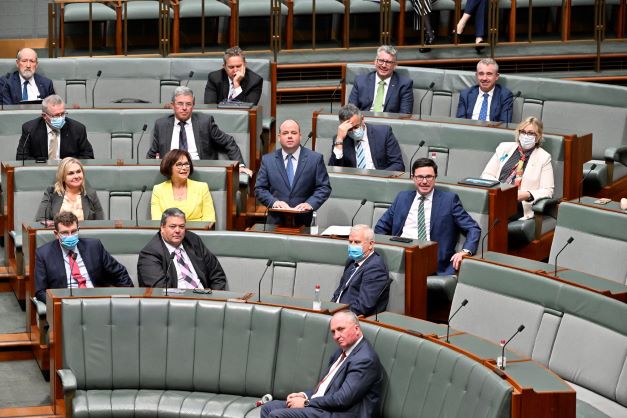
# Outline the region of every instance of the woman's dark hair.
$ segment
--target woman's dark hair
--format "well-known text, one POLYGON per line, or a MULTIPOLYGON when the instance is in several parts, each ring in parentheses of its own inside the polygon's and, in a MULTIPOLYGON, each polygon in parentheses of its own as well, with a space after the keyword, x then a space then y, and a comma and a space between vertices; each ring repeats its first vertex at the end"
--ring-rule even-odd
POLYGON ((186 157, 190 165, 189 170, 189 175, 193 174, 193 170, 194 170, 192 161, 191 156, 188 151, 180 149, 173 149, 168 152, 163 158, 160 165, 160 170, 161 174, 170 179, 172 175, 173 168, 179 159, 184 156, 186 157))

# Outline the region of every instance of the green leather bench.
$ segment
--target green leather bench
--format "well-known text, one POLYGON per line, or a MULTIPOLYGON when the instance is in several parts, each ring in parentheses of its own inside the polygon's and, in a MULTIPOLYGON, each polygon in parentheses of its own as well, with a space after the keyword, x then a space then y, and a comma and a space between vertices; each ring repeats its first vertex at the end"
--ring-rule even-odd
MULTIPOLYGON (((202 416, 258 417, 260 408, 255 408, 255 401, 268 392, 276 399, 285 398, 289 393, 312 388, 326 372, 327 359, 337 348, 328 329, 330 317, 322 314, 262 305, 211 301, 155 298, 91 298, 87 299, 63 299, 52 329, 59 338, 53 347, 54 362, 58 365, 53 381, 55 398, 61 402, 65 396, 67 416, 82 417, 101 415, 126 417, 171 414, 181 417, 202 416)), ((370 324, 362 324, 364 335, 373 345, 381 360, 384 372, 381 418, 407 417, 511 417, 513 387, 485 366, 455 351, 416 336, 370 324)))
POLYGON ((459 306, 462 300, 468 299, 469 303, 451 322, 451 326, 495 342, 510 337, 522 323, 526 328, 510 343, 510 347, 523 355, 541 363, 571 384, 576 391, 578 416, 587 417, 627 417, 627 375, 625 371, 627 360, 627 305, 611 298, 532 273, 475 259, 467 259, 462 264, 452 307, 459 306))

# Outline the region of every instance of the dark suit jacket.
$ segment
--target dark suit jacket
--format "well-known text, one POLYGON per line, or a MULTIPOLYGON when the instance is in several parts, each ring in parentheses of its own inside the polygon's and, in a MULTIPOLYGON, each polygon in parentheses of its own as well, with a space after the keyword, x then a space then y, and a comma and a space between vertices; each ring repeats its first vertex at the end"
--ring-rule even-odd
MULTIPOLYGON (((22 87, 18 71, 15 71, 7 80, 5 77, 5 82, 2 91, 2 102, 4 105, 19 104, 22 100, 22 87)), ((51 95, 55 94, 53 83, 51 80, 38 74, 34 74, 35 82, 39 91, 39 96, 41 100, 51 95)))
MULTIPOLYGON (((434 189, 430 225, 430 240, 438 243, 438 275, 454 274, 454 268, 449 260, 454 254, 460 231, 466 238, 463 248, 476 253, 481 233, 480 227, 464 209, 457 194, 434 189)), ((404 191, 399 193, 392 205, 382 216, 375 227, 375 233, 397 236, 401 234, 410 209, 417 192, 413 191, 404 191)))
MULTIPOLYGON (((404 77, 400 77, 395 71, 391 79, 385 99, 383 110, 385 112, 411 114, 413 113, 413 80, 404 77)), ((364 111, 369 111, 374 103, 375 73, 374 71, 367 74, 361 75, 355 79, 352 90, 350 94, 348 102, 355 105, 360 109, 364 111)))
MULTIPOLYGON (((226 71, 222 69, 209 73, 208 80, 205 88, 204 101, 205 104, 216 104, 228 99, 229 89, 230 85, 226 71)), ((248 102, 257 105, 262 94, 263 80, 260 76, 251 70, 246 68, 245 76, 240 84, 242 91, 239 95, 232 99, 242 102, 248 102)))
MULTIPOLYGON (((219 151, 225 152, 230 160, 244 162, 241 152, 233 137, 221 131, 215 122, 212 116, 201 113, 192 113, 191 119, 194 136, 200 160, 217 160, 219 151)), ((147 154, 146 158, 156 158, 157 152, 162 159, 171 148, 173 130, 175 119, 173 114, 156 120, 153 129, 153 142, 147 154)))
MULTIPOLYGON (((496 83, 490 107, 490 121, 511 122, 512 116, 512 103, 513 99, 512 92, 496 83)), ((460 92, 459 100, 456 117, 461 118, 472 119, 472 115, 475 104, 479 95, 479 86, 474 86, 460 92)))
MULTIPOLYGON (((133 287, 133 283, 127 272, 126 268, 122 265, 109 254, 98 239, 86 238, 81 238, 77 246, 94 287, 105 287, 109 286, 124 287, 133 287)), ((46 289, 68 288, 67 281, 68 277, 64 265, 64 258, 62 249, 57 239, 39 247, 36 251, 35 279, 36 283, 36 296, 39 301, 46 302, 46 289)))
POLYGON ((359 315, 369 316, 377 312, 382 312, 386 309, 389 297, 389 288, 382 293, 388 282, 389 274, 387 267, 382 257, 375 250, 356 271, 347 287, 346 284, 350 277, 348 273, 350 268, 354 261, 349 258, 346 263, 343 275, 339 286, 333 294, 332 301, 336 301, 341 291, 343 290, 340 303, 350 304, 350 310, 359 315))
MULTIPOLYGON (((59 213, 65 197, 54 192, 54 186, 50 186, 46 190, 43 197, 37 212, 36 221, 48 220, 52 220, 55 215, 59 213)), ((83 216, 85 220, 104 220, 104 212, 95 190, 92 189, 86 185, 86 192, 81 197, 83 212, 83 216)))
MULTIPOLYGON (((261 166, 257 175, 255 187, 255 195, 262 204, 269 208, 278 200, 286 202, 291 208, 301 203, 308 202, 315 211, 327 200, 331 192, 331 187, 326 167, 322 155, 301 146, 298 163, 293 182, 293 187, 290 188, 281 148, 262 157, 261 166)), ((312 214, 310 212, 296 217, 298 225, 310 225, 312 214)), ((268 223, 280 223, 280 218, 269 213, 268 223)))
MULTIPOLYGON (((161 237, 160 232, 157 233, 140 252, 138 259, 138 281, 141 287, 155 287, 153 286, 165 287, 166 283, 165 275, 167 270, 167 286, 174 289, 179 285, 175 265, 168 266, 170 255, 161 237)), ((200 281, 205 289, 224 290, 226 286, 226 276, 217 258, 207 248, 199 237, 191 231, 186 231, 184 239, 182 244, 192 263, 194 269, 200 281)))
MULTIPOLYGON (((401 153, 400 147, 396 139, 390 126, 384 125, 372 125, 366 124, 367 133, 371 156, 376 169, 381 170, 405 171, 405 168, 401 153)), ((357 167, 355 148, 355 142, 351 137, 347 135, 343 144, 343 158, 338 160, 332 150, 328 165, 332 166, 357 167)))
MULTIPOLYGON (((48 136, 46 123, 42 117, 27 122, 22 125, 22 134, 18 146, 16 154, 16 160, 48 159, 48 136)), ((85 126, 79 122, 66 117, 66 122, 60 132, 60 158, 73 157, 79 159, 93 159, 94 155, 92 146, 88 140, 85 126)))

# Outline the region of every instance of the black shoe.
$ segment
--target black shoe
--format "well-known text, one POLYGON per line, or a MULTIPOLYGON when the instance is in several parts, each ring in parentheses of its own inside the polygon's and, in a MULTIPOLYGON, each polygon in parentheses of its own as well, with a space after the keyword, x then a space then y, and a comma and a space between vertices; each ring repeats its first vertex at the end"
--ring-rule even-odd
POLYGON ((485 46, 484 46, 479 45, 475 46, 475 49, 478 54, 481 54, 482 52, 485 48, 485 46))
MULTIPOLYGON (((435 39, 435 34, 433 30, 429 31, 425 31, 424 36, 424 44, 427 45, 432 45, 435 39)), ((418 49, 420 53, 426 53, 431 51, 431 48, 426 47, 422 47, 418 49)))

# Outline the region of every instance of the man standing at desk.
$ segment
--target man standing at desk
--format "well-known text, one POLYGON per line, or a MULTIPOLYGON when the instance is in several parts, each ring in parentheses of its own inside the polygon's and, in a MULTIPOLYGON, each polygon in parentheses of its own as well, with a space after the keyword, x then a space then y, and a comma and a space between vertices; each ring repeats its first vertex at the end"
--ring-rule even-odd
MULTIPOLYGON (((305 212, 295 216, 295 225, 310 225, 312 217, 312 210, 318 210, 331 194, 331 188, 328 173, 321 154, 300 146, 301 142, 300 126, 293 120, 287 120, 280 125, 279 137, 281 148, 262 157, 261 166, 256 179, 255 194, 258 200, 268 208, 281 209, 292 209, 305 212)), ((268 223, 279 223, 280 218, 270 213, 268 217, 268 223)))
POLYGON ((347 104, 340 109, 339 118, 340 122, 337 133, 333 140, 332 154, 329 160, 329 166, 355 167, 355 168, 399 171, 404 172, 405 168, 399 145, 389 125, 374 125, 366 124, 360 110, 354 104, 347 104))
POLYGON ((205 289, 224 290, 226 286, 226 276, 217 258, 206 247, 199 236, 185 229, 186 218, 184 212, 177 208, 169 208, 162 213, 160 230, 140 252, 137 266, 138 280, 141 287, 161 287, 191 289, 205 289))
POLYGON ((42 302, 46 303, 46 290, 60 288, 86 288, 115 286, 120 287, 133 287, 133 283, 127 272, 126 268, 122 265, 109 254, 98 239, 86 238, 79 239, 79 228, 77 216, 70 212, 61 212, 54 217, 54 234, 56 239, 39 247, 36 251, 35 277, 36 283, 36 298, 42 302))
POLYGON ((212 72, 208 75, 208 81, 205 88, 204 101, 207 104, 216 104, 224 102, 245 102, 257 105, 262 94, 263 78, 251 70, 246 68, 246 60, 244 52, 237 46, 226 50, 223 58, 224 62, 223 69, 212 72))
POLYGON ((2 91, 2 101, 3 105, 19 104, 26 101, 41 100, 55 93, 53 84, 51 80, 36 73, 38 62, 38 57, 36 52, 30 48, 23 48, 18 52, 16 62, 17 70, 13 74, 6 78, 2 91))

